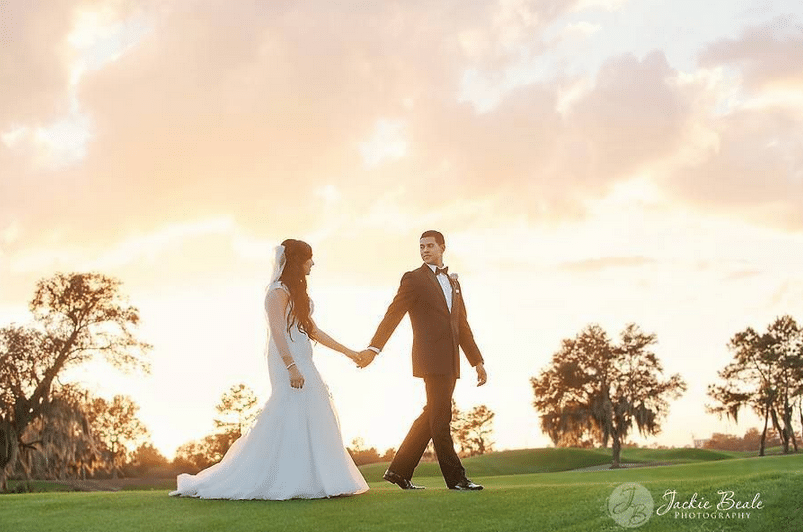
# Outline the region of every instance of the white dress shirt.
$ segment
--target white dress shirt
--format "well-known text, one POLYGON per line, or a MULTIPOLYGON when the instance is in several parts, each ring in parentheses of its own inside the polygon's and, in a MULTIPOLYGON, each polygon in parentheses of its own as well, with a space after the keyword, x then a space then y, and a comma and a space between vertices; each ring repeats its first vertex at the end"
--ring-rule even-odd
MULTIPOLYGON (((447 302, 447 306, 450 312, 452 307, 452 288, 451 284, 447 275, 442 273, 436 275, 436 279, 437 279, 441 287, 447 302)), ((438 267, 431 264, 427 264, 431 270, 435 273, 438 267)), ((445 264, 443 267, 446 268, 445 264)))

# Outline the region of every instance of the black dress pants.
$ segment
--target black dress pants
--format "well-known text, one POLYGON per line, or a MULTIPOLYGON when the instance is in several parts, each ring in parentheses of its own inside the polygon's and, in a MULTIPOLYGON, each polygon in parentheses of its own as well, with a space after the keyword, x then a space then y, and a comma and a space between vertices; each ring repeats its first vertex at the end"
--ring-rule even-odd
POLYGON ((410 480, 430 440, 432 440, 440 467, 447 486, 453 486, 465 478, 465 471, 455 450, 450 430, 452 396, 456 382, 455 375, 429 375, 424 378, 426 390, 427 402, 421 414, 413 423, 407 435, 397 451, 388 469, 410 480))

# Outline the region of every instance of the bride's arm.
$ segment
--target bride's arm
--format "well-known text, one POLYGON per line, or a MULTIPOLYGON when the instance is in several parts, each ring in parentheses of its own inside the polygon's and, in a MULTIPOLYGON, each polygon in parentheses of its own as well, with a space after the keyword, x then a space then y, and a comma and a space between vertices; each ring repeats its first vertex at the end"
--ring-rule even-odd
POLYGON ((282 289, 274 289, 268 293, 265 303, 268 319, 270 334, 274 340, 284 363, 286 367, 294 362, 284 333, 285 333, 287 326, 286 310, 289 299, 289 295, 282 289))
POLYGON ((356 362, 358 353, 346 347, 335 340, 330 336, 319 328, 313 321, 313 330, 310 336, 310 338, 329 348, 345 355, 356 362))

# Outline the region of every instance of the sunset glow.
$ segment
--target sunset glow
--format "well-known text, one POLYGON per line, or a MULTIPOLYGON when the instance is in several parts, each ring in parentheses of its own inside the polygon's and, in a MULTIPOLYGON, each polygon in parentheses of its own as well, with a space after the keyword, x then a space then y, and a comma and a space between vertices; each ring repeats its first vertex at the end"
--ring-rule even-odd
MULTIPOLYGON (((289 236, 310 242, 316 262, 309 280, 318 326, 357 351, 366 346, 406 271, 419 266, 418 237, 427 228, 446 234, 446 264, 461 277, 470 322, 488 369, 489 383, 478 389, 465 360, 454 398, 462 409, 485 403, 494 413, 496 449, 546 446, 529 384, 561 344, 592 322, 616 336, 629 321, 658 336, 656 351, 667 374, 680 373, 689 385, 684 397, 673 403, 662 433, 639 443, 683 446, 717 431, 741 434, 760 423, 752 414, 734 424, 705 413, 706 388, 732 357, 725 344, 748 325, 761 330, 781 314, 803 319, 803 8, 793 2, 613 0, 419 2, 251 2, 75 0, 50 4, 13 0, 0 4, 0 323, 28 322, 27 306, 37 280, 61 271, 97 271, 118 278, 143 319, 138 337, 153 345, 151 375, 122 375, 100 364, 68 374, 101 395, 131 394, 156 446, 170 458, 180 444, 209 434, 218 398, 235 383, 246 382, 265 400, 269 396, 262 303, 274 246, 289 236)), ((358 437, 381 451, 398 445, 424 402, 423 385, 410 374, 410 326, 405 320, 374 364, 360 371, 343 356, 316 345, 315 359, 335 398, 346 443, 358 437)))

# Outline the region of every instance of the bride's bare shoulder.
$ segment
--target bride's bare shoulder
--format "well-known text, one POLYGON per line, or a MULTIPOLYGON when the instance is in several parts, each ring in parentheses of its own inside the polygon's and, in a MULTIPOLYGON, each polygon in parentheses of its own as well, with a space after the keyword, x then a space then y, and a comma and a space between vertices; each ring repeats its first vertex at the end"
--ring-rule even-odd
POLYGON ((265 306, 267 309, 270 303, 286 303, 290 296, 289 291, 283 283, 279 282, 275 282, 268 286, 265 295, 265 306))
POLYGON ((289 290, 283 282, 279 281, 275 281, 269 285, 266 290, 266 295, 271 293, 275 291, 283 292, 289 294, 289 290))

